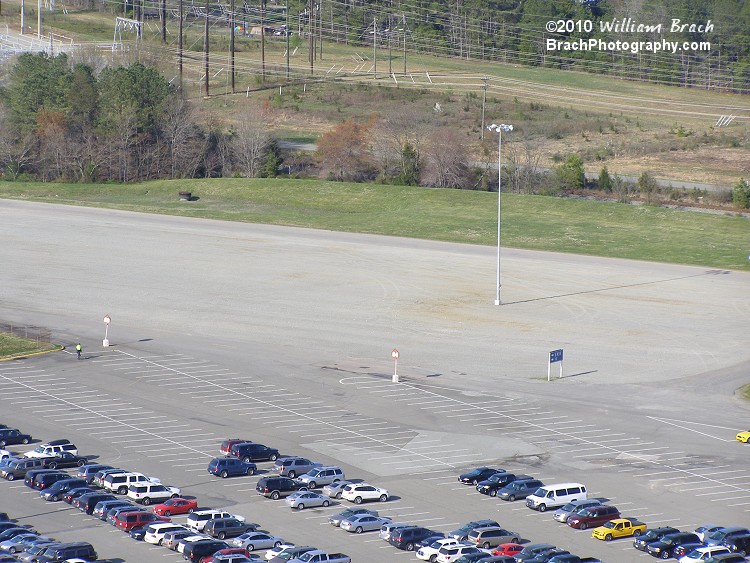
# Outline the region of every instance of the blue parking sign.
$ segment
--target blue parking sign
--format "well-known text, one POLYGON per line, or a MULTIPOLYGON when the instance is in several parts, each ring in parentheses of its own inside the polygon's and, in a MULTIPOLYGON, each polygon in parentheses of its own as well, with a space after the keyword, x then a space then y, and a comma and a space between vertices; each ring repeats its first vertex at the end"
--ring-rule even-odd
POLYGON ((559 350, 554 350, 549 353, 549 361, 550 363, 561 362, 563 361, 563 349, 557 349, 559 350))

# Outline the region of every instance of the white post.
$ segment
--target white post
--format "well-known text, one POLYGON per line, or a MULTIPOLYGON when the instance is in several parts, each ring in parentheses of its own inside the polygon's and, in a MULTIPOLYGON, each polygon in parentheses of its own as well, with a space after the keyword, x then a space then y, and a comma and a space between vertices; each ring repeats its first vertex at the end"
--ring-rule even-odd
POLYGON ((547 378, 548 382, 550 381, 551 367, 551 360, 549 354, 548 356, 548 369, 547 378))
POLYGON ((394 373, 392 378, 392 382, 394 383, 398 383, 399 381, 399 377, 397 373, 397 366, 398 358, 394 358, 394 373))
POLYGON ((502 137, 502 131, 509 132, 513 130, 513 125, 501 124, 492 124, 488 126, 489 130, 497 132, 499 136, 498 147, 498 194, 497 217, 497 257, 496 280, 496 294, 495 305, 498 306, 502 303, 500 294, 501 288, 500 265, 501 231, 501 159, 502 137))
POLYGON ((559 378, 562 378, 563 376, 563 361, 560 361, 560 365, 559 378))

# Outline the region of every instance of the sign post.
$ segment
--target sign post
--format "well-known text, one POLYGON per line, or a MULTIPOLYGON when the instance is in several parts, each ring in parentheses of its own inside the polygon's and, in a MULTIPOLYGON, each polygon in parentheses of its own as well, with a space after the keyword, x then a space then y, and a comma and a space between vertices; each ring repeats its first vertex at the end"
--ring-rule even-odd
POLYGON ((562 378, 563 374, 563 349, 557 349, 549 352, 548 365, 548 381, 550 381, 551 364, 556 362, 560 362, 560 367, 559 378, 562 378))
POLYGON ((109 346, 108 333, 108 327, 111 321, 111 317, 108 315, 104 315, 106 316, 102 319, 105 325, 105 336, 103 342, 103 347, 107 347, 109 346))
POLYGON ((392 378, 392 382, 394 383, 398 383, 399 381, 399 377, 397 373, 397 364, 399 356, 399 354, 398 350, 394 348, 391 353, 391 356, 394 360, 394 373, 392 378))

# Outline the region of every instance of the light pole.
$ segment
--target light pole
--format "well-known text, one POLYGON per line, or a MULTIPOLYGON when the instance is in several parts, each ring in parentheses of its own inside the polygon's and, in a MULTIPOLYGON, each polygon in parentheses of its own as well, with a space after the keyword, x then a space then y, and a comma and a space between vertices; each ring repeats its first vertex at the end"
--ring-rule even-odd
POLYGON ((495 305, 498 306, 501 304, 500 292, 501 288, 500 267, 501 228, 501 159, 502 137, 502 132, 511 132, 513 129, 513 125, 503 124, 493 124, 487 126, 488 130, 497 132, 499 141, 498 146, 498 194, 497 217, 497 254, 496 287, 496 296, 495 305))

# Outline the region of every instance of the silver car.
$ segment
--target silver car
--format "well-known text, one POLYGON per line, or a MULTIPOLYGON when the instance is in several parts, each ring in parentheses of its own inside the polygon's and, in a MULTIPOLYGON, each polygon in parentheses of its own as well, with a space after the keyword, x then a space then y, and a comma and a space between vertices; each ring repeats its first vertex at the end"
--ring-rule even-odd
POLYGON ((293 479, 298 476, 306 473, 316 467, 322 466, 322 463, 314 462, 306 458, 294 456, 282 457, 277 458, 274 464, 274 470, 278 471, 280 476, 287 476, 293 479))
POLYGON ((555 520, 562 523, 567 523, 568 517, 575 513, 581 509, 601 505, 600 501, 592 499, 588 499, 584 500, 579 500, 573 501, 556 510, 553 514, 554 521, 555 520))
POLYGON ((239 547, 251 551, 262 549, 269 549, 285 543, 281 537, 273 536, 267 533, 261 532, 248 532, 235 538, 231 542, 232 547, 239 547))
POLYGON ((407 527, 412 526, 412 524, 400 522, 398 523, 391 522, 386 524, 382 526, 379 533, 379 537, 384 540, 388 541, 392 533, 396 530, 407 527))
POLYGON ((337 514, 333 515, 328 518, 328 522, 334 526, 338 527, 342 521, 354 515, 359 514, 366 513, 370 514, 374 516, 378 516, 377 511, 370 510, 363 508, 356 507, 354 508, 349 508, 337 514))
POLYGON ((303 510, 304 508, 325 506, 326 507, 330 505, 330 501, 329 497, 310 491, 298 491, 288 496, 285 500, 288 505, 293 509, 303 510))
POLYGON ((375 516, 368 514, 358 514, 349 517, 341 522, 339 527, 349 532, 356 533, 361 533, 367 531, 371 531, 380 530, 382 526, 391 522, 391 518, 375 516))
POLYGON ((330 498, 341 499, 341 495, 344 487, 347 485, 352 484, 352 481, 341 480, 324 486, 322 490, 322 494, 329 496, 330 498))

